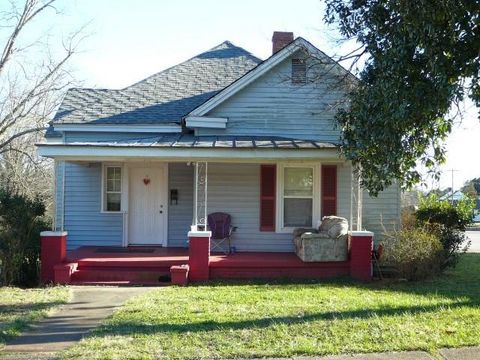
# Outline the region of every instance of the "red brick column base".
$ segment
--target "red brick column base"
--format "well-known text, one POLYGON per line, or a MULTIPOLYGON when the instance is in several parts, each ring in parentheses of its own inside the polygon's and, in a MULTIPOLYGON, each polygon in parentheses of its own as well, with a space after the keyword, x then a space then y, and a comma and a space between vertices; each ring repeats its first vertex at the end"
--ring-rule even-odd
POLYGON ((188 233, 189 243, 189 280, 194 282, 197 281, 205 281, 209 280, 209 267, 210 245, 211 231, 191 231, 188 233))
POLYGON ((183 286, 187 285, 188 281, 189 271, 189 265, 175 265, 170 267, 171 279, 171 283, 174 285, 178 285, 183 286))
POLYGON ((374 233, 367 231, 352 231, 349 235, 350 270, 350 274, 352 278, 363 281, 371 281, 373 273, 372 260, 373 239, 374 233))
POLYGON ((66 248, 67 232, 44 231, 40 233, 41 241, 41 250, 40 254, 41 262, 41 279, 42 283, 55 282, 55 266, 65 261, 66 257, 66 248))

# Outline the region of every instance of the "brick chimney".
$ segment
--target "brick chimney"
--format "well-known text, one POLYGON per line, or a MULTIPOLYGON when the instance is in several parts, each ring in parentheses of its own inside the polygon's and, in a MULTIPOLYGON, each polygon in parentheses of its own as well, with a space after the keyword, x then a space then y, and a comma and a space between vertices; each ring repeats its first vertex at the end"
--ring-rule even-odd
POLYGON ((272 42, 272 54, 274 54, 283 48, 287 45, 294 40, 294 36, 293 32, 282 32, 276 31, 273 33, 272 42))

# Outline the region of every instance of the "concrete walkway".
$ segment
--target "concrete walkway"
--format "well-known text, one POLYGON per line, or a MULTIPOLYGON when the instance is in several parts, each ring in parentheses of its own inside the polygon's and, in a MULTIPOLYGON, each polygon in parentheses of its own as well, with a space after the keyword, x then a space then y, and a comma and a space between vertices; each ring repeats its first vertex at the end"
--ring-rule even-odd
POLYGON ((9 342, 3 350, 2 359, 44 359, 55 358, 54 353, 66 349, 78 341, 90 331, 96 327, 119 306, 132 297, 144 293, 152 288, 146 287, 110 287, 76 286, 72 287, 73 295, 71 302, 63 306, 55 313, 36 324, 29 330, 9 342))

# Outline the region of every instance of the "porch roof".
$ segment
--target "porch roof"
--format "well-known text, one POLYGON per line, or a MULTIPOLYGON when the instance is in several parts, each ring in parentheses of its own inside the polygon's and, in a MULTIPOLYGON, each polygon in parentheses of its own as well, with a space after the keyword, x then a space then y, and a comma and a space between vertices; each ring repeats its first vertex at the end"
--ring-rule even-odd
POLYGON ((274 136, 196 136, 188 134, 166 134, 164 135, 115 141, 103 142, 71 142, 65 143, 65 145, 84 146, 121 147, 141 147, 202 148, 252 148, 257 149, 266 148, 309 149, 332 148, 339 147, 335 144, 311 140, 307 140, 274 136))
POLYGON ((78 158, 82 156, 97 157, 146 157, 183 158, 187 157, 191 159, 210 158, 241 158, 245 159, 254 158, 318 158, 324 156, 331 159, 339 159, 338 144, 309 140, 272 136, 196 136, 188 134, 163 134, 163 135, 124 140, 104 142, 68 142, 44 143, 38 144, 40 155, 50 157, 78 158))

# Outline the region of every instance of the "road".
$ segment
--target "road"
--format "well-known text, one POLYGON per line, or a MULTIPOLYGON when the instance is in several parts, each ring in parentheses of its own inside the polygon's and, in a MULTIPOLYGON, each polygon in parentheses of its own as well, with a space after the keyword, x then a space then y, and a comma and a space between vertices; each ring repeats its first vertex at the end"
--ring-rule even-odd
POLYGON ((471 245, 468 251, 469 252, 473 252, 480 253, 480 231, 467 231, 466 234, 469 240, 470 238, 471 242, 471 245))

